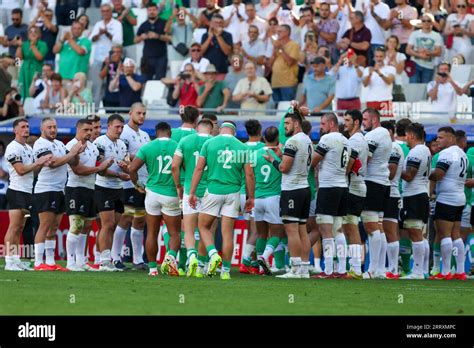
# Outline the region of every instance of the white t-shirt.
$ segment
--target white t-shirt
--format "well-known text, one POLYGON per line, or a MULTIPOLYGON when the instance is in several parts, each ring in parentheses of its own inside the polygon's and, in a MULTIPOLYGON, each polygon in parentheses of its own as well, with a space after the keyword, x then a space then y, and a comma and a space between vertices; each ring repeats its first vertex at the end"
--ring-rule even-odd
MULTIPOLYGON (((402 62, 402 61, 406 61, 406 55, 402 53, 398 52, 397 52, 395 56, 395 63, 398 64, 402 62)), ((406 75, 405 71, 401 71, 403 72, 400 74, 397 73, 395 77, 395 84, 398 85, 402 85, 403 83, 403 76, 406 75)), ((384 61, 384 63, 385 65, 389 65, 389 61, 387 57, 386 57, 384 61)), ((395 70, 396 72, 396 67, 395 70)))
POLYGON ((445 204, 452 206, 464 206, 466 202, 464 191, 465 179, 466 181, 468 162, 467 157, 463 150, 456 145, 452 145, 452 146, 441 151, 439 155, 436 167, 445 171, 445 176, 436 183, 436 191, 437 197, 436 201, 445 204))
POLYGON ((277 5, 277 4, 272 1, 270 1, 268 5, 264 7, 259 3, 258 2, 255 6, 257 15, 265 20, 269 20, 270 18, 270 14, 276 9, 277 5))
MULTIPOLYGON (((43 167, 39 173, 37 181, 34 189, 34 193, 53 192, 63 191, 67 180, 67 164, 55 168, 43 167)), ((33 148, 34 158, 36 160, 43 156, 52 154, 54 158, 59 158, 64 157, 67 153, 66 146, 60 141, 56 139, 52 141, 46 139, 41 136, 34 144, 33 148)))
MULTIPOLYGON (((224 30, 231 33, 233 42, 234 44, 240 41, 240 28, 241 22, 236 13, 235 12, 231 19, 229 25, 224 30)), ((222 9, 221 14, 223 16, 224 20, 228 20, 232 13, 237 11, 236 6, 232 4, 232 5, 227 6, 222 9)), ((245 22, 248 18, 245 12, 245 6, 242 2, 238 7, 238 11, 245 22)))
MULTIPOLYGON (((349 20, 349 8, 346 3, 341 11, 340 9, 337 14, 336 19, 337 20, 339 25, 339 29, 337 35, 337 40, 335 41, 339 42, 342 38, 346 31, 352 28, 351 24, 349 20)), ((333 13, 337 10, 338 10, 338 5, 331 5, 330 8, 331 13, 333 13)))
POLYGON ((255 17, 251 24, 246 21, 244 21, 239 24, 239 28, 240 32, 239 40, 242 44, 248 42, 249 40, 248 32, 250 25, 254 25, 258 28, 259 32, 259 34, 258 39, 263 40, 264 40, 266 33, 267 28, 267 24, 265 20, 257 16, 258 17, 255 17))
POLYGON ((349 146, 352 150, 357 152, 357 157, 361 162, 362 166, 359 171, 359 176, 351 172, 349 191, 352 194, 362 197, 366 197, 366 189, 365 178, 367 171, 367 164, 368 154, 369 148, 366 140, 361 132, 357 132, 350 137, 348 141, 349 146))
MULTIPOLYGON (((273 91, 272 90, 268 80, 262 77, 257 77, 252 83, 246 78, 239 80, 233 92, 233 95, 237 95, 243 93, 252 92, 258 95, 262 92, 266 95, 271 95, 273 91)), ((241 102, 241 109, 260 109, 264 110, 267 103, 259 103, 256 99, 252 98, 248 98, 241 102)))
POLYGON ((202 73, 205 73, 207 67, 210 63, 210 61, 206 58, 202 57, 199 61, 200 62, 192 61, 190 57, 185 60, 184 60, 180 70, 181 72, 184 71, 185 65, 191 63, 196 71, 198 71, 202 73))
POLYGON ((395 176, 391 179, 390 184, 391 184, 390 197, 400 198, 399 183, 400 179, 403 168, 404 160, 404 154, 402 148, 395 140, 392 144, 392 150, 389 161, 389 164, 397 164, 397 170, 395 176))
POLYGON ((369 181, 386 186, 390 186, 388 163, 392 150, 392 142, 388 130, 382 127, 377 127, 365 135, 365 140, 367 141, 369 150, 369 158, 367 166, 367 170, 366 181, 369 181))
POLYGON ((7 167, 9 174, 9 186, 11 190, 13 190, 27 193, 32 194, 33 188, 34 174, 33 170, 22 176, 18 174, 12 164, 18 163, 22 163, 24 165, 29 165, 34 162, 33 149, 27 144, 22 145, 14 139, 6 148, 4 157, 7 162, 7 167))
POLYGON ((313 146, 309 137, 301 131, 287 140, 284 147, 283 153, 294 158, 292 166, 288 173, 282 173, 282 190, 295 190, 309 187, 308 180, 308 174, 313 152, 313 146))
POLYGON ((106 26, 103 20, 100 21, 95 24, 91 33, 89 37, 92 42, 94 48, 94 53, 93 60, 96 61, 103 62, 108 56, 111 49, 113 45, 123 45, 123 35, 122 24, 118 21, 112 18, 106 26), (92 39, 95 35, 99 34, 100 29, 104 29, 105 27, 112 36, 111 40, 104 34, 100 35, 99 39, 95 42, 92 41, 92 39))
MULTIPOLYGON (((107 160, 111 158, 114 159, 114 163, 108 169, 115 172, 121 172, 122 170, 117 163, 124 160, 127 154, 127 149, 125 143, 120 139, 113 141, 106 135, 99 136, 94 142, 95 146, 96 145, 100 155, 104 157, 104 160, 107 160)), ((123 182, 121 179, 107 176, 97 175, 95 184, 104 188, 119 189, 123 188, 123 182)))
MULTIPOLYGON (((68 173, 68 180, 66 186, 69 187, 81 187, 89 189, 94 189, 95 182, 96 178, 96 174, 83 175, 79 175, 75 174, 69 165, 67 165, 68 173)), ((87 140, 87 147, 83 152, 79 154, 79 162, 83 165, 87 167, 95 167, 99 156, 99 152, 96 146, 91 142, 87 140)), ((78 143, 78 139, 74 138, 66 144, 66 148, 69 152, 72 147, 78 143)))
POLYGON ((404 162, 403 170, 406 170, 407 166, 411 166, 419 170, 411 182, 403 181, 403 196, 406 197, 414 196, 423 193, 428 193, 429 186, 429 177, 431 169, 431 154, 428 147, 423 144, 419 144, 412 148, 409 152, 404 162))
POLYGON ((332 132, 322 136, 315 150, 317 154, 324 156, 320 163, 319 172, 319 188, 342 187, 348 187, 346 170, 351 152, 347 138, 338 132, 332 132))
MULTIPOLYGON (((371 76, 370 81, 367 87, 368 87, 366 102, 379 101, 388 101, 393 99, 392 92, 393 87, 393 83, 389 85, 374 71, 371 76)), ((392 66, 384 65, 380 70, 381 74, 385 76, 391 75, 396 76, 396 69, 392 66)), ((369 76, 369 67, 364 69, 363 77, 369 76)))
MULTIPOLYGON (((377 22, 372 15, 370 8, 371 0, 362 0, 356 2, 355 10, 363 11, 363 7, 366 10, 364 15, 365 19, 364 23, 366 27, 371 31, 372 37, 370 44, 385 45, 385 31, 377 22)), ((380 2, 374 6, 374 11, 377 16, 384 20, 388 19, 390 16, 390 9, 388 5, 383 2, 380 2)))
MULTIPOLYGON (((120 139, 124 142, 127 147, 127 150, 129 154, 134 156, 138 151, 140 147, 150 142, 150 138, 148 134, 141 129, 137 132, 131 128, 127 123, 123 129, 120 139)), ((140 181, 145 183, 148 176, 146 166, 142 166, 138 171, 138 176, 140 181)), ((134 186, 131 181, 127 181, 123 183, 124 189, 133 188, 134 186)))
MULTIPOLYGON (((446 115, 438 114, 433 114, 433 117, 440 118, 444 118, 449 119, 454 117, 456 109, 456 105, 457 97, 456 92, 451 84, 449 82, 440 84, 438 86, 437 100, 431 101, 432 106, 432 110, 438 112, 446 112, 446 115)), ((430 92, 435 86, 435 81, 430 81, 427 86, 427 92, 430 92)))

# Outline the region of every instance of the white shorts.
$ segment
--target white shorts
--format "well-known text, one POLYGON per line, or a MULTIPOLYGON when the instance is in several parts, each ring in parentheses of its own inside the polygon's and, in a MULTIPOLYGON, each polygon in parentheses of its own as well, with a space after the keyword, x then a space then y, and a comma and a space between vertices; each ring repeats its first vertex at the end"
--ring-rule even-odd
POLYGON ((200 213, 204 213, 210 215, 218 217, 223 216, 234 218, 238 218, 240 209, 240 194, 239 192, 223 195, 215 194, 211 194, 207 190, 201 202, 201 206, 200 213))
POLYGON ((471 228, 472 226, 470 222, 471 210, 471 205, 467 204, 465 206, 462 214, 461 227, 466 228, 471 228))
POLYGON ((251 213, 246 212, 244 211, 245 207, 246 199, 246 194, 240 194, 240 205, 241 215, 242 215, 244 220, 249 220, 254 217, 254 212, 252 209, 251 213))
POLYGON ((255 199, 255 206, 253 210, 254 216, 255 221, 264 221, 268 223, 275 224, 282 224, 281 218, 279 214, 280 210, 280 196, 273 196, 271 197, 263 198, 259 199, 255 199))
POLYGON ((181 215, 180 203, 178 197, 174 197, 162 195, 146 189, 145 206, 146 213, 151 215, 158 216, 164 214, 170 216, 177 216, 181 215))
POLYGON ((189 201, 189 195, 183 193, 183 197, 182 206, 183 215, 187 215, 196 214, 200 212, 202 202, 202 198, 197 197, 196 204, 196 209, 194 209, 190 206, 189 201))
POLYGON ((310 204, 309 217, 316 217, 316 198, 312 200, 310 204))

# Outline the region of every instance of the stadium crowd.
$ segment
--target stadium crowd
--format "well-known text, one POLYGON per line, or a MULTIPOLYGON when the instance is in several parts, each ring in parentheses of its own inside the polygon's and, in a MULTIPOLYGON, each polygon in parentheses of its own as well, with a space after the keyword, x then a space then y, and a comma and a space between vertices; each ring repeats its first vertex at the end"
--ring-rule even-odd
POLYGON ((57 139, 58 125, 53 117, 42 118, 40 137, 30 147, 28 119, 18 118, 13 123, 15 138, 6 148, 2 162, 7 164, 0 174, 3 180, 8 173, 9 181, 5 196, 9 211, 9 226, 5 238, 7 271, 122 271, 127 269, 122 258, 122 248, 129 228, 134 269, 148 270, 150 276, 158 276, 158 240, 161 222, 167 226, 164 237, 167 252, 161 265, 161 273, 173 276, 214 276, 219 269, 221 279, 230 280, 231 261, 234 251, 234 222, 241 215, 246 221, 249 234, 243 252, 240 273, 265 274, 285 278, 310 278, 310 271, 318 278, 371 279, 419 279, 466 280, 465 257, 474 253, 472 198, 474 158, 472 148, 465 152, 467 145, 465 132, 441 126, 436 139, 427 146, 424 125, 403 118, 397 122, 381 121, 380 112, 373 108, 348 110, 342 118, 333 113, 326 113, 321 117, 319 141, 314 146, 308 135, 312 128, 308 108, 294 101, 278 126, 262 127, 258 120, 250 119, 244 122, 249 141, 243 143, 235 137, 236 125, 231 121, 218 122, 216 114, 200 114, 197 108, 188 105, 181 110, 182 127, 172 129, 166 121, 156 123, 154 141, 141 128, 146 118, 146 107, 138 101, 130 107, 128 122, 119 114, 108 116, 106 133, 101 135, 100 117, 93 115, 77 120, 75 137, 65 145, 57 139), (20 260, 19 244, 26 217, 34 210, 40 219, 34 242, 34 267, 20 260), (66 242, 67 266, 63 267, 55 262, 56 230, 65 211, 69 218, 69 229, 66 242), (99 226, 94 263, 89 263, 86 250, 87 237, 95 219, 99 226), (220 223, 221 249, 216 248, 216 230, 220 223), (431 214, 434 231, 427 228, 431 214), (429 276, 430 250, 432 250, 432 268, 429 276), (435 233, 431 247, 427 237, 435 233), (313 267, 310 260, 311 248, 314 256, 313 267))
POLYGON ((472 64, 472 42, 474 24, 471 4, 465 0, 433 0, 427 1, 386 0, 326 1, 262 0, 258 4, 247 1, 200 0, 192 3, 187 0, 138 1, 106 0, 93 2, 84 0, 55 1, 51 0, 26 0, 23 7, 28 18, 23 17, 22 0, 7 0, 2 4, 0 19, 0 53, 4 51, 0 63, 0 104, 3 119, 24 115, 23 103, 26 98, 34 98, 33 114, 50 114, 57 111, 59 103, 67 105, 94 104, 96 109, 102 104, 111 113, 114 107, 129 107, 140 100, 147 81, 160 79, 168 88, 168 104, 172 106, 191 106, 214 109, 219 113, 228 108, 248 109, 263 114, 266 108, 274 108, 280 102, 296 99, 308 106, 312 115, 321 115, 321 110, 360 108, 362 87, 366 88, 365 105, 383 111, 385 116, 392 116, 392 102, 405 101, 405 88, 410 83, 422 83, 434 110, 446 113, 447 118, 455 118, 456 96, 470 95, 473 82, 467 80, 461 85, 450 75, 451 65, 472 64), (91 23, 88 14, 98 10, 93 6, 100 6, 100 18, 91 23), (136 15, 143 7, 146 17, 136 15), (143 47, 139 53, 136 45, 143 43, 143 47))

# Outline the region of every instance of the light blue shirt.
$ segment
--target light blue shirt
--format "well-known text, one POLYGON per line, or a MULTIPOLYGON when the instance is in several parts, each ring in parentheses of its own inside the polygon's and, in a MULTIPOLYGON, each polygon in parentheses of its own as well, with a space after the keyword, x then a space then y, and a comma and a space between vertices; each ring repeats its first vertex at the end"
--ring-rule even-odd
POLYGON ((358 77, 356 69, 353 65, 352 67, 348 66, 342 65, 339 69, 337 73, 333 75, 336 81, 335 92, 335 97, 338 99, 345 99, 358 98, 360 94, 361 87, 361 83, 362 79, 358 77))
MULTIPOLYGON (((323 79, 319 80, 315 80, 314 73, 309 73, 311 74, 306 75, 303 81, 304 91, 308 108, 312 111, 315 107, 319 107, 330 95, 335 95, 335 81, 332 76, 326 75, 323 79)), ((332 110, 332 106, 331 104, 326 107, 326 109, 332 110)))

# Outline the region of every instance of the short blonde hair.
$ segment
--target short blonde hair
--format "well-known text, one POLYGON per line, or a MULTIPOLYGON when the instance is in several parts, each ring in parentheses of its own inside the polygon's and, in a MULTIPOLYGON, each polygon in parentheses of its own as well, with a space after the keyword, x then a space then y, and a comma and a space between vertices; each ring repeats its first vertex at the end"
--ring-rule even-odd
POLYGON ((86 87, 87 81, 86 75, 82 72, 78 72, 74 75, 74 79, 76 79, 80 80, 83 87, 86 87))

